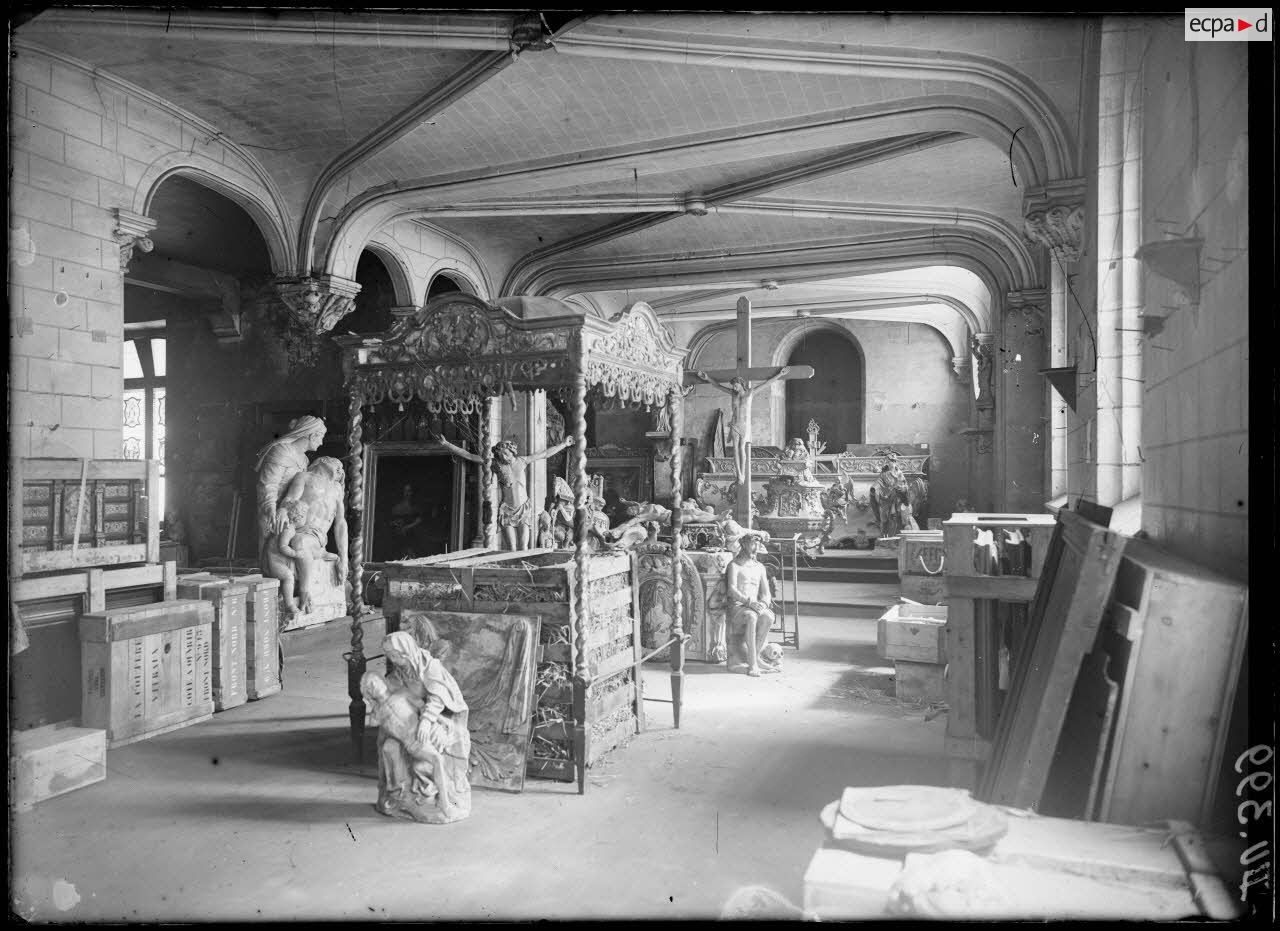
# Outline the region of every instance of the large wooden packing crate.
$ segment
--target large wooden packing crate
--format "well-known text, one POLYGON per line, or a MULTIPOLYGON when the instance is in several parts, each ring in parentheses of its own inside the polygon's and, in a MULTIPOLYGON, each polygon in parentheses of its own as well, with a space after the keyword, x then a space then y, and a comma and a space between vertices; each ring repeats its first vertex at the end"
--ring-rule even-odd
POLYGON ((246 685, 246 611, 247 587, 204 573, 181 576, 177 584, 178 598, 208 601, 213 607, 212 693, 215 711, 223 711, 246 703, 248 699, 246 685))
POLYGON ((11 741, 11 802, 16 809, 24 810, 43 800, 104 780, 106 775, 105 758, 106 753, 105 732, 100 729, 78 727, 62 723, 15 732, 11 741))
POLYGON ((121 460, 17 458, 10 477, 10 496, 16 502, 21 501, 21 518, 10 522, 11 575, 15 578, 37 572, 130 563, 159 563, 159 463, 154 460, 121 460))
POLYGON ((119 608, 81 616, 79 623, 82 664, 82 726, 106 730, 108 750, 211 718, 214 711, 212 693, 212 605, 202 600, 171 600, 148 605, 119 608))
POLYGON ((585 710, 586 745, 584 762, 573 759, 574 702, 574 612, 572 592, 576 568, 571 552, 540 549, 517 552, 461 553, 386 564, 383 571, 387 588, 383 603, 389 632, 398 628, 401 609, 535 615, 540 618, 540 652, 534 727, 527 769, 530 778, 574 779, 577 763, 588 766, 644 728, 641 683, 638 673, 642 652, 635 583, 635 560, 630 554, 604 554, 591 557, 588 570, 588 616, 583 622, 586 639, 586 675, 592 682, 585 710))
POLYGON ((248 591, 246 603, 246 670, 247 692, 249 700, 258 700, 277 693, 282 687, 279 673, 281 662, 279 635, 279 580, 256 574, 230 576, 228 581, 245 586, 248 591))

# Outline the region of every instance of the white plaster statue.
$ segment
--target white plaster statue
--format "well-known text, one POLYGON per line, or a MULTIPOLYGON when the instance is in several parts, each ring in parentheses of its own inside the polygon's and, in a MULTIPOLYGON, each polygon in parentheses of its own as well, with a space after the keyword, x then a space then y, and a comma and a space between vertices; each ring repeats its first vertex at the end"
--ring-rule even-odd
POLYGON ((284 517, 278 511, 279 500, 293 477, 308 468, 307 452, 317 450, 323 441, 327 428, 320 418, 309 414, 291 421, 287 432, 266 445, 259 451, 254 468, 258 476, 257 502, 259 549, 270 535, 282 533, 284 517))
POLYGON ((790 461, 805 461, 804 471, 799 475, 799 481, 805 484, 816 484, 812 470, 814 459, 803 439, 794 436, 784 449, 781 458, 790 461))
MULTIPOLYGON (((572 438, 540 452, 523 456, 518 455, 515 443, 505 439, 492 447, 492 470, 499 486, 501 498, 498 508, 497 521, 508 550, 528 549, 531 526, 533 522, 533 503, 528 499, 525 486, 525 471, 531 463, 549 458, 573 444, 572 438)), ((433 438, 459 457, 475 463, 483 463, 483 457, 452 444, 438 433, 433 438)))
POLYGON ((262 549, 264 575, 280 580, 280 594, 287 616, 310 611, 310 582, 315 573, 325 571, 333 557, 325 551, 329 532, 333 529, 339 552, 336 559, 337 585, 347 578, 347 532, 343 503, 345 474, 341 461, 328 456, 319 458, 306 469, 293 477, 283 491, 272 524, 277 530, 267 538, 262 549), (295 581, 302 597, 300 606, 295 595, 295 581))
POLYGON ((729 429, 734 451, 735 473, 739 487, 748 487, 750 475, 749 446, 750 440, 750 424, 748 420, 747 404, 754 393, 774 381, 785 377, 791 370, 791 366, 784 366, 778 372, 753 386, 739 376, 735 376, 727 383, 716 382, 703 371, 694 372, 695 377, 729 395, 731 400, 731 412, 729 429))
POLYGON ((765 568, 756 558, 756 553, 762 542, 757 532, 748 531, 740 537, 739 552, 725 569, 726 588, 729 600, 726 636, 729 670, 757 677, 763 674, 780 672, 780 666, 773 660, 767 638, 774 621, 772 597, 765 568))
POLYGON ((378 726, 379 792, 375 808, 382 814, 428 823, 446 823, 468 817, 471 807, 471 790, 468 776, 470 752, 469 709, 452 674, 407 632, 397 631, 383 639, 383 652, 393 668, 386 678, 367 672, 361 680, 362 693, 378 726))

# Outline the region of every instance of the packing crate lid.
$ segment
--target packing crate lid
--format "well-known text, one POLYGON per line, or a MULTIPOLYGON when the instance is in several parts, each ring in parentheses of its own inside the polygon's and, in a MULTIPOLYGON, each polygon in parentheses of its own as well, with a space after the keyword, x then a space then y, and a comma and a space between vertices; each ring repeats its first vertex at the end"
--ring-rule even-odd
POLYGON ((83 615, 79 622, 80 640, 95 642, 116 642, 168 631, 213 623, 214 617, 213 605, 209 601, 192 599, 176 599, 149 604, 115 608, 83 615))
POLYGON ((243 584, 234 583, 226 579, 203 574, 177 578, 177 592, 181 597, 211 600, 218 600, 248 593, 248 587, 243 584))

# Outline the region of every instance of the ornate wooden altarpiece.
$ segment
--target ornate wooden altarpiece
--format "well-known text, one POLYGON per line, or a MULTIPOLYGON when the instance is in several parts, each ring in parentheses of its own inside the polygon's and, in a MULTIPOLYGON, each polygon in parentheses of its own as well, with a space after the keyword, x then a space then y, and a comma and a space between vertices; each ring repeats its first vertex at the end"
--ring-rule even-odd
MULTIPOLYGON (((647 304, 638 302, 606 322, 559 300, 535 297, 503 298, 492 304, 470 294, 450 293, 431 300, 381 334, 334 338, 341 348, 349 402, 348 442, 350 533, 352 638, 348 669, 352 734, 357 753, 362 744, 365 709, 358 685, 365 666, 360 618, 367 613, 362 588, 364 482, 361 422, 363 409, 377 403, 424 403, 433 414, 492 416, 493 400, 515 391, 540 389, 568 393, 567 435, 577 439, 569 451, 575 490, 575 580, 571 597, 575 617, 588 617, 587 566, 590 556, 587 539, 588 474, 585 433, 588 392, 648 409, 666 404, 673 437, 682 431, 683 350, 675 348, 671 334, 647 304)), ((679 727, 684 657, 681 621, 680 443, 669 459, 674 490, 672 505, 674 528, 672 569, 675 603, 670 656, 674 721, 679 727)), ((574 627, 574 708, 584 708, 592 684, 586 677, 586 645, 581 624, 574 627)), ((579 761, 585 741, 583 715, 577 715, 573 735, 579 761)), ((492 487, 491 450, 485 447, 482 474, 492 487)), ((484 538, 497 539, 492 514, 484 538)))

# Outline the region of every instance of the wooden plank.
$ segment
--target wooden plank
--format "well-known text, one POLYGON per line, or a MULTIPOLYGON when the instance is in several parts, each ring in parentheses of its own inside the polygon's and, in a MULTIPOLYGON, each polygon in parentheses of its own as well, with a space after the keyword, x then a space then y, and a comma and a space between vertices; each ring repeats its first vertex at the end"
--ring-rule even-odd
POLYGON ((49 551, 23 551, 21 559, 23 574, 81 568, 93 565, 114 565, 145 562, 147 558, 147 547, 144 543, 135 545, 107 546, 94 548, 82 546, 74 551, 70 549, 49 551))
MULTIPOLYGON (((552 548, 539 548, 519 551, 492 551, 483 549, 462 551, 458 554, 458 558, 447 560, 449 567, 473 567, 498 562, 511 561, 512 565, 506 568, 518 571, 524 571, 516 564, 519 560, 554 552, 552 548), (462 555, 473 551, 475 555, 462 555)), ((569 553, 565 555, 566 562, 572 557, 569 553)))
POLYGON ((945 689, 948 707, 947 736, 968 738, 976 736, 974 646, 974 601, 967 598, 957 598, 950 601, 945 631, 946 655, 948 659, 945 675, 945 689))
POLYGON ((22 564, 22 547, 24 540, 24 506, 23 486, 24 458, 10 455, 9 460, 9 480, 8 485, 9 499, 8 523, 9 527, 8 574, 9 583, 12 587, 23 573, 22 564))
POLYGON ((103 570, 99 568, 94 568, 86 571, 86 590, 85 607, 87 612, 100 612, 106 610, 106 602, 105 595, 106 591, 104 583, 103 570))
POLYGON ((1017 577, 955 577, 947 575, 945 586, 945 594, 948 599, 956 597, 1022 602, 1028 602, 1034 599, 1038 583, 1036 579, 1017 577))
POLYGON ((1109 655, 1097 649, 1084 658, 1067 711, 1057 749, 1047 777, 1038 810, 1043 815, 1091 820, 1101 790, 1106 753, 1109 745, 1120 685, 1108 675, 1109 655))
POLYGON ((163 563, 162 576, 163 599, 169 601, 177 599, 176 589, 177 577, 177 563, 173 561, 163 563))
POLYGON ((95 641, 123 641, 157 632, 181 628, 203 623, 212 624, 213 608, 208 601, 178 600, 171 602, 159 602, 149 605, 112 609, 83 615, 79 620, 80 639, 95 641))
POLYGON ((17 603, 42 599, 87 593, 89 584, 89 573, 95 571, 101 572, 102 586, 107 591, 119 588, 162 584, 164 568, 158 564, 123 568, 77 568, 46 577, 18 579, 11 584, 10 598, 17 603))
MULTIPOLYGON (((629 683, 626 687, 617 689, 597 700, 591 711, 591 717, 597 720, 606 717, 624 705, 630 705, 633 700, 632 688, 629 683)), ((632 711, 634 715, 634 705, 632 711)))
POLYGON ((588 581, 594 581, 616 575, 630 572, 630 560, 627 554, 612 553, 610 554, 598 554, 592 557, 588 564, 588 581))
MULTIPOLYGON (((26 481, 66 480, 79 481, 84 460, 76 458, 21 458, 20 463, 21 478, 26 481)), ((148 460, 115 459, 89 459, 86 474, 87 480, 147 481, 148 460)))
POLYGON ((631 636, 634 625, 634 618, 630 616, 623 616, 606 625, 596 627, 589 631, 586 638, 588 651, 595 647, 607 644, 624 636, 631 636))
POLYGON ((1193 825, 1185 821, 1171 820, 1167 823, 1173 835, 1174 846, 1187 874, 1193 897, 1202 914, 1214 920, 1235 920, 1244 914, 1243 903, 1227 889, 1204 844, 1203 838, 1193 825))
POLYGON ((633 651, 629 648, 624 652, 618 653, 599 662, 591 673, 592 682, 606 679, 633 665, 635 661, 633 651))
POLYGON ((482 565, 474 568, 466 567, 457 567, 461 569, 469 569, 474 573, 475 584, 519 583, 524 585, 549 587, 565 583, 566 577, 565 569, 559 566, 532 568, 523 568, 516 566, 488 567, 482 565))
POLYGON ((159 492, 160 488, 159 462, 153 459, 146 461, 146 530, 147 537, 146 548, 146 560, 151 563, 159 562, 159 529, 161 521, 159 492))
POLYGON ((1029 808, 1038 804, 1058 741, 1069 700, 1083 658, 1093 647, 1123 550, 1121 537, 1066 510, 1059 512, 1061 550, 1055 573, 1046 577, 1034 604, 1043 609, 1038 623, 1033 621, 1034 639, 1028 642, 1016 666, 1022 673, 1013 684, 993 743, 993 766, 988 766, 976 795, 980 800, 1029 808))
POLYGON ((528 758, 526 769, 527 778, 544 779, 566 782, 572 782, 577 777, 572 760, 566 759, 555 759, 532 756, 528 758))

